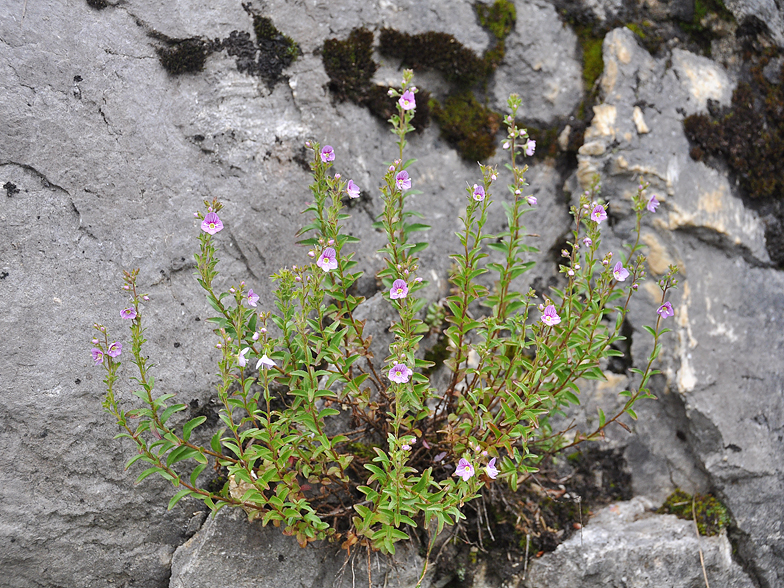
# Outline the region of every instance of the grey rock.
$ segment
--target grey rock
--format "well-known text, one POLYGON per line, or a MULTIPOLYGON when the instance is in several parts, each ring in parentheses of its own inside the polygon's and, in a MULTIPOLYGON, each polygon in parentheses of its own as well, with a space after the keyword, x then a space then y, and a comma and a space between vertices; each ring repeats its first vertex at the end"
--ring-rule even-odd
POLYGON ((664 586, 671 588, 697 588, 705 585, 699 552, 701 548, 704 558, 705 572, 711 585, 729 588, 750 588, 755 585, 732 558, 732 548, 726 535, 699 537, 692 522, 679 519, 672 515, 655 515, 650 512, 651 504, 640 498, 614 504, 599 511, 584 528, 558 547, 555 551, 532 561, 523 585, 529 588, 563 588, 577 586, 584 588, 615 587, 656 588, 664 586))
POLYGON ((739 23, 748 22, 754 26, 761 25, 767 29, 774 42, 780 47, 784 44, 784 15, 778 2, 774 0, 726 0, 725 4, 739 23))
POLYGON ((541 0, 526 2, 519 0, 515 3, 517 11, 517 22, 512 32, 506 40, 506 57, 496 73, 492 92, 492 107, 499 112, 507 112, 507 98, 512 93, 518 93, 524 102, 519 112, 522 119, 538 121, 543 124, 549 124, 560 118, 570 115, 582 99, 582 67, 579 59, 577 37, 571 29, 564 26, 551 3, 541 0))
MULTIPOLYGON (((779 512, 784 501, 777 489, 781 487, 782 457, 782 401, 779 350, 784 344, 776 325, 783 303, 781 273, 769 267, 762 224, 755 212, 747 210, 724 175, 690 159, 681 121, 685 115, 703 111, 707 97, 727 105, 733 82, 715 63, 684 51, 674 50, 670 61, 652 59, 627 29, 617 29, 607 35, 604 46, 605 72, 601 82, 604 99, 585 138, 606 147, 580 154, 577 179, 584 183, 595 170, 601 172, 604 197, 610 199, 615 225, 604 246, 616 251, 633 226, 628 202, 642 174, 664 203, 642 228, 653 279, 662 274, 670 262, 680 266, 681 285, 672 298, 676 313, 660 366, 665 377, 652 385, 660 401, 638 404, 640 420, 631 424, 635 438, 617 430, 610 442, 625 445, 636 491, 659 501, 676 485, 703 491, 713 489, 731 510, 738 528, 738 550, 762 586, 778 586, 784 576, 779 512), (631 105, 641 103, 650 134, 636 133, 631 105)), ((661 301, 654 282, 642 286, 646 297, 632 307, 629 319, 633 329, 632 358, 641 363, 652 348, 640 327, 654 322, 653 310, 661 301)))
MULTIPOLYGON (((197 534, 176 550, 172 560, 172 573, 168 588, 275 588, 288 585, 293 588, 319 588, 325 586, 336 588, 346 588, 357 585, 368 586, 368 573, 373 587, 394 586, 414 588, 423 570, 423 560, 412 545, 399 545, 394 556, 386 557, 375 553, 368 559, 366 551, 356 547, 350 556, 336 546, 322 541, 301 549, 295 539, 283 535, 280 530, 271 526, 264 528, 259 522, 249 523, 243 512, 237 509, 225 509, 209 519, 197 534)), ((422 588, 430 588, 432 576, 432 568, 423 580, 422 588)))

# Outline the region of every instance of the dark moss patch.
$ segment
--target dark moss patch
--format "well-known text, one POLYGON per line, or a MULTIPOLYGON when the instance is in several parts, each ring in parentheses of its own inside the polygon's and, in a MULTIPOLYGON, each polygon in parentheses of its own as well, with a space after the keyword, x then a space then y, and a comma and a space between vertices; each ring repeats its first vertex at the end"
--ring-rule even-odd
POLYGON ((784 266, 784 238, 781 233, 784 222, 784 68, 774 77, 775 83, 766 78, 762 72, 772 55, 767 55, 755 62, 751 68, 751 81, 739 83, 733 95, 731 106, 723 108, 714 103, 709 103, 709 114, 692 115, 684 120, 684 130, 692 144, 691 155, 694 160, 704 159, 709 164, 717 160, 725 162, 738 183, 744 196, 750 199, 753 205, 765 208, 772 217, 766 229, 766 242, 769 255, 778 266, 784 266))
POLYGON ((334 38, 326 40, 323 47, 323 61, 326 72, 330 79, 329 88, 340 100, 349 100, 358 104, 365 100, 372 85, 371 79, 378 67, 372 56, 372 48, 374 37, 372 32, 365 28, 353 29, 347 39, 342 41, 334 38))
POLYGON ((87 0, 87 4, 91 7, 96 9, 99 10, 106 8, 108 6, 108 2, 105 0, 87 0))
POLYGON ((703 495, 697 494, 693 496, 677 488, 674 493, 670 495, 662 506, 656 512, 660 514, 673 514, 682 519, 689 520, 696 518, 698 530, 701 535, 711 536, 719 534, 721 530, 729 526, 731 522, 731 517, 726 507, 710 494, 703 495))
POLYGON ((442 137, 455 147, 466 160, 473 161, 482 161, 495 154, 496 144, 495 137, 499 130, 502 117, 478 102, 474 95, 470 91, 448 96, 445 100, 443 106, 434 101, 431 106, 434 118, 440 125, 442 137))
POLYGON ((212 45, 208 42, 197 38, 179 39, 164 38, 165 46, 156 47, 156 51, 162 66, 170 75, 179 75, 189 73, 196 73, 203 70, 207 57, 212 51, 212 45))
POLYGON ((297 43, 277 29, 270 18, 255 13, 249 4, 242 5, 253 18, 253 30, 255 41, 251 39, 250 33, 243 31, 232 31, 227 38, 216 42, 218 48, 226 50, 229 55, 236 58, 236 64, 239 71, 263 79, 270 90, 283 78, 283 71, 302 53, 297 43))
MULTIPOLYGON (((372 57, 373 47, 373 33, 365 28, 353 29, 346 40, 330 39, 325 41, 322 52, 325 69, 330 79, 329 87, 334 96, 342 101, 349 101, 368 108, 373 115, 386 122, 396 112, 395 99, 388 96, 388 88, 372 83, 372 77, 378 66, 372 57)), ((430 109, 428 103, 430 96, 428 92, 420 89, 417 95, 417 109, 412 123, 416 132, 420 132, 429 125, 430 109)))
POLYGON ((20 192, 17 185, 9 181, 7 181, 2 187, 6 190, 6 194, 9 199, 20 192))
POLYGON ((440 32, 430 32, 414 35, 386 28, 381 30, 379 49, 381 53, 400 59, 403 66, 416 70, 434 70, 440 72, 446 80, 464 87, 470 87, 487 78, 489 74, 487 63, 449 34, 440 32))

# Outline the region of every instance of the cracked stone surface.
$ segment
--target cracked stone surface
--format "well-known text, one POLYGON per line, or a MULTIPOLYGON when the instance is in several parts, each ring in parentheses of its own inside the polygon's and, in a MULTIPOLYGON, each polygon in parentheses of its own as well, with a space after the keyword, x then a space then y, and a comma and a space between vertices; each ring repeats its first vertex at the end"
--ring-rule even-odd
MULTIPOLYGON (((369 299, 374 294, 380 236, 370 224, 381 209, 375 189, 395 147, 386 128, 363 108, 333 102, 318 50, 326 38, 344 38, 355 26, 394 27, 406 32, 446 31, 480 54, 490 43, 467 0, 448 3, 415 0, 264 2, 251 4, 301 45, 302 54, 276 86, 237 71, 235 59, 224 52, 211 53, 202 72, 171 77, 159 64, 153 32, 176 38, 224 39, 233 31, 252 31, 252 19, 239 1, 165 3, 130 0, 97 11, 84 2, 18 2, 0 15, 0 185, 11 182, 20 191, 0 196, 0 325, 2 329, 0 425, 0 542, 0 568, 9 587, 165 586, 181 577, 181 587, 198 584, 177 561, 205 566, 208 551, 196 537, 171 559, 204 520, 196 503, 185 501, 166 512, 171 487, 152 478, 135 487, 136 469, 122 471, 134 448, 112 439, 117 429, 100 410, 102 373, 92 367, 89 354, 92 322, 101 320, 121 341, 121 270, 139 266, 141 287, 151 296, 147 337, 160 392, 174 392, 191 407, 181 418, 189 419, 198 411, 211 415, 216 354, 205 319, 210 312, 192 277, 198 225, 192 215, 203 199, 217 197, 226 204, 219 244, 221 283, 247 280, 270 306, 269 275, 280 266, 306 262, 307 255, 293 244, 309 195, 307 174, 298 161, 306 138, 331 143, 338 155, 335 168, 369 194, 354 206, 346 228, 364 241, 356 259, 368 274, 358 286, 369 299)), ((642 171, 661 196, 661 213, 643 230, 654 277, 672 260, 684 268, 669 354, 655 388, 661 401, 643 406, 631 437, 618 428, 607 441, 625 448, 636 492, 660 501, 677 484, 689 490, 716 490, 736 517, 738 550, 761 587, 779 586, 784 575, 784 544, 781 539, 782 459, 781 318, 784 314, 782 274, 769 266, 760 219, 745 208, 725 176, 689 159, 681 118, 704 109, 708 98, 728 103, 735 80, 711 60, 675 49, 668 60, 651 58, 626 30, 616 30, 605 39, 603 95, 566 192, 576 193, 594 171, 601 172, 614 223, 603 244, 616 250, 630 229, 628 197, 642 171)), ((522 93, 530 117, 546 122, 564 119, 583 98, 576 38, 549 3, 517 1, 518 25, 509 40, 509 55, 487 87, 491 105, 500 109, 509 90, 522 93)), ((479 179, 477 166, 464 162, 431 127, 409 141, 417 194, 411 206, 425 212, 432 229, 419 235, 430 243, 420 262, 431 283, 425 295, 433 302, 447 294, 446 277, 466 185, 479 179)), ((527 177, 540 206, 526 220, 541 252, 530 279, 544 285, 558 272, 550 251, 561 242, 568 220, 563 171, 548 161, 533 166, 527 177)), ((638 326, 649 323, 656 298, 647 290, 632 309, 633 356, 638 362, 648 351, 638 326)), ((586 391, 586 404, 611 402, 625 375, 586 391)), ((489 231, 502 231, 504 215, 496 205, 488 222, 489 231)), ((505 170, 493 199, 507 199, 505 170)), ((393 77, 395 64, 384 64, 379 76, 393 77)))

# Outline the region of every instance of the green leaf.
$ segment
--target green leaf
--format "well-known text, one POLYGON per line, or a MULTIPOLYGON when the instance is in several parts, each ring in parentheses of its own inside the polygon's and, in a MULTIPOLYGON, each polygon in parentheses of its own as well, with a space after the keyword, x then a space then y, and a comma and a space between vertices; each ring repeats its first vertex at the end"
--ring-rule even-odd
POLYGON ((188 407, 184 404, 176 404, 178 405, 173 405, 169 407, 161 414, 160 419, 161 423, 165 424, 169 417, 176 412, 183 410, 188 407))
POLYGON ((157 466, 149 468, 140 474, 137 478, 135 483, 138 483, 154 473, 161 471, 162 473, 163 469, 157 466))
POLYGON ((193 471, 190 476, 191 485, 195 487, 197 479, 200 474, 207 466, 207 464, 199 464, 193 471))
POLYGON ((171 510, 180 500, 191 493, 191 490, 187 489, 188 488, 183 488, 175 494, 169 502, 167 510, 171 510))
POLYGON ((207 420, 207 416, 199 416, 187 422, 183 427, 183 438, 186 442, 189 440, 192 430, 207 420))

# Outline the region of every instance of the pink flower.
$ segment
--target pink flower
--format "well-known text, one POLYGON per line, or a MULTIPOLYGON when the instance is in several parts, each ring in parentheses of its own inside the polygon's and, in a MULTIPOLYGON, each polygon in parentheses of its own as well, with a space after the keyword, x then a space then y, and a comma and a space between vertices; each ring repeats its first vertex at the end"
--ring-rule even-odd
POLYGON ((535 151, 536 143, 536 141, 532 140, 529 139, 526 144, 525 147, 525 151, 527 156, 533 156, 535 151))
POLYGON ((483 201, 485 198, 485 191, 483 187, 476 184, 474 184, 472 197, 476 201, 483 201))
POLYGON ((599 223, 607 219, 607 213, 602 205, 596 205, 593 209, 590 217, 592 221, 599 223))
POLYGON ((321 150, 320 155, 322 162, 325 163, 333 161, 335 158, 335 154, 333 148, 329 145, 325 145, 321 150))
POLYGON ((247 359, 246 356, 247 354, 250 350, 250 348, 244 348, 238 355, 238 365, 241 367, 245 367, 247 363, 247 359))
POLYGON ((560 323, 561 319, 557 313, 554 305, 550 304, 545 309, 541 318, 542 322, 548 326, 552 326, 560 323))
POLYGON ((414 372, 404 364, 398 363, 391 368, 389 375, 389 379, 393 382, 402 384, 408 382, 410 377, 414 372))
POLYGON ((217 214, 213 212, 209 212, 205 217, 201 225, 201 229, 211 235, 213 235, 222 230, 224 226, 217 214))
POLYGON ((629 271, 623 267, 622 262, 618 261, 615 265, 613 269, 613 274, 614 278, 618 281, 624 281, 629 275, 629 271))
POLYGON ((411 446, 408 444, 403 444, 400 448, 406 451, 410 451, 411 450, 411 446))
POLYGON ((393 283, 390 292, 390 298, 394 300, 395 299, 399 299, 406 298, 409 290, 406 282, 402 279, 396 279, 393 283))
POLYGON ((346 189, 349 198, 354 199, 360 197, 360 188, 351 180, 349 180, 346 189))
POLYGON ((251 288, 248 292, 247 297, 248 304, 253 307, 256 307, 258 302, 260 298, 259 295, 255 294, 253 290, 251 288))
POLYGON ((475 474, 474 468, 468 460, 464 458, 461 458, 455 471, 453 475, 461 477, 466 482, 475 474))
POLYGON ((589 237, 585 237, 583 240, 583 242, 586 247, 590 247, 591 246, 593 242, 592 241, 589 237))
POLYGON ((537 198, 534 196, 528 196, 526 199, 529 204, 529 205, 534 206, 538 203, 537 198))
POLYGON ((265 353, 259 360, 256 365, 256 369, 268 369, 276 366, 275 362, 269 358, 265 353))
POLYGON ((131 307, 132 308, 128 308, 121 310, 120 315, 122 319, 132 319, 136 318, 137 314, 137 313, 135 309, 131 307))
POLYGON ((674 316, 674 311, 671 303, 668 301, 661 305, 657 311, 657 313, 662 317, 660 318, 665 319, 671 316, 674 316))
POLYGON ((93 361, 95 362, 95 365, 98 365, 104 362, 104 354, 101 350, 97 348, 93 348, 91 351, 93 361))
POLYGON ((397 173, 396 178, 396 186, 400 191, 411 189, 411 180, 408 173, 404 170, 397 173))
POLYGON ((122 351, 122 344, 119 342, 115 342, 110 344, 107 350, 106 354, 114 358, 120 355, 122 351))
POLYGON ((654 213, 656 212, 656 208, 658 207, 660 203, 657 198, 655 194, 653 195, 652 195, 647 204, 646 207, 649 212, 654 213))
POLYGON ((407 111, 415 108, 416 106, 414 93, 407 89, 400 98, 398 102, 403 110, 407 111))
POLYGON ((495 466, 496 460, 497 458, 493 457, 489 462, 485 468, 486 473, 491 479, 495 479, 498 475, 499 471, 495 466))
POLYGON ((318 259, 316 263, 323 271, 327 272, 334 269, 337 269, 338 265, 336 257, 336 253, 335 249, 331 247, 327 247, 322 253, 318 259))

